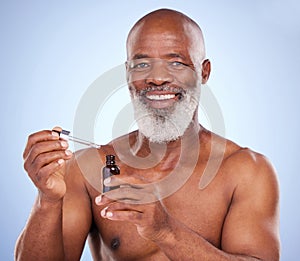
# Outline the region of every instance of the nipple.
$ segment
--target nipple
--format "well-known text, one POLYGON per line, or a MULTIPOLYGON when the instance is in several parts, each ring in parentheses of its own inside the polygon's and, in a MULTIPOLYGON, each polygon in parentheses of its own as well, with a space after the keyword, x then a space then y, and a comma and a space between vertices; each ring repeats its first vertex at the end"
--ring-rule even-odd
POLYGON ((119 238, 113 238, 111 242, 111 247, 113 250, 117 250, 118 249, 120 245, 120 241, 119 238))

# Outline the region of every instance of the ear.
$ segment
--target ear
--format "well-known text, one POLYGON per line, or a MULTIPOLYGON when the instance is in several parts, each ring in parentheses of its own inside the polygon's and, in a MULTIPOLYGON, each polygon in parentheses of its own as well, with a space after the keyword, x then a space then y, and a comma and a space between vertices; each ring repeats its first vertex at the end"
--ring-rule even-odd
POLYGON ((126 76, 127 84, 129 80, 128 69, 128 63, 126 60, 125 63, 126 76))
POLYGON ((125 62, 126 76, 127 84, 131 99, 132 97, 133 99, 133 94, 132 90, 133 92, 133 88, 132 86, 129 82, 129 77, 128 70, 129 66, 127 61, 125 62))
POLYGON ((210 59, 205 59, 202 64, 202 84, 205 84, 208 80, 210 75, 211 69, 211 64, 209 60, 210 59))

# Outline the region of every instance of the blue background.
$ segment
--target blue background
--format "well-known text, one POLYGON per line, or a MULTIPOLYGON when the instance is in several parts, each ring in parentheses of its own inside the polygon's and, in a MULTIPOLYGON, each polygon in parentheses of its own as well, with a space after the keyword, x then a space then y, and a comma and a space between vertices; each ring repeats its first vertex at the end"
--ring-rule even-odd
MULTIPOLYGON (((298 260, 300 223, 299 160, 299 106, 300 20, 300 5, 297 0, 207 1, 114 1, 8 1, 0 0, 0 52, 1 96, 0 100, 1 128, 1 172, 0 193, 1 201, 0 232, 0 260, 13 260, 13 251, 15 242, 24 225, 29 214, 37 191, 23 169, 22 153, 29 133, 42 129, 49 129, 59 124, 67 129, 72 129, 76 109, 81 97, 90 84, 101 74, 125 61, 125 39, 130 28, 137 19, 151 10, 161 7, 169 7, 183 11, 199 23, 204 32, 208 56, 212 63, 212 73, 209 84, 222 109, 226 130, 226 137, 240 144, 267 155, 277 169, 281 190, 281 222, 282 260, 290 261, 298 260)), ((98 143, 107 142, 111 137, 110 131, 99 131, 98 143)), ((81 260, 92 260, 87 249, 81 260)), ((114 97, 124 103, 124 94, 114 97)))

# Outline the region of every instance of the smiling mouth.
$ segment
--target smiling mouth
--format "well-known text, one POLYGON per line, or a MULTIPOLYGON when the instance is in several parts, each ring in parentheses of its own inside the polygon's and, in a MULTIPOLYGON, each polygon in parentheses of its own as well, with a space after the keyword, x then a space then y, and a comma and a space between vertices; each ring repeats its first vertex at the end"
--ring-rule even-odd
POLYGON ((152 101, 161 101, 173 99, 180 100, 183 98, 183 94, 181 92, 175 93, 157 93, 149 92, 145 94, 145 96, 146 98, 152 101))
POLYGON ((151 87, 140 91, 139 94, 140 98, 147 104, 151 107, 157 109, 161 109, 169 107, 173 107, 176 103, 177 102, 181 101, 184 97, 186 92, 184 89, 179 87, 162 86, 156 87, 151 87))
POLYGON ((183 94, 181 93, 173 93, 161 91, 160 92, 154 91, 156 92, 151 91, 146 93, 145 92, 144 99, 145 97, 145 102, 149 104, 150 107, 158 109, 161 109, 174 106, 176 102, 180 101, 183 98, 183 94))
POLYGON ((147 94, 146 96, 149 100, 153 100, 158 101, 165 100, 174 99, 176 96, 176 94, 159 94, 161 95, 153 94, 147 94))

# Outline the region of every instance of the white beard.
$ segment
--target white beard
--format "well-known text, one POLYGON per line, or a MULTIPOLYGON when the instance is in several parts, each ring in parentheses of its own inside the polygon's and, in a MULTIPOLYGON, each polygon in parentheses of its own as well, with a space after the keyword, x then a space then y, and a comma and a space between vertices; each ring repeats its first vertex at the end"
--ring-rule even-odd
POLYGON ((195 112, 198 107, 200 99, 200 86, 195 86, 197 87, 187 89, 180 100, 176 100, 174 105, 170 107, 161 109, 156 109, 152 108, 144 101, 141 95, 134 91, 133 92, 133 103, 135 119, 137 122, 138 127, 140 132, 152 142, 157 143, 165 143, 176 140, 180 137, 182 137, 184 133, 189 126, 193 119, 195 112))

